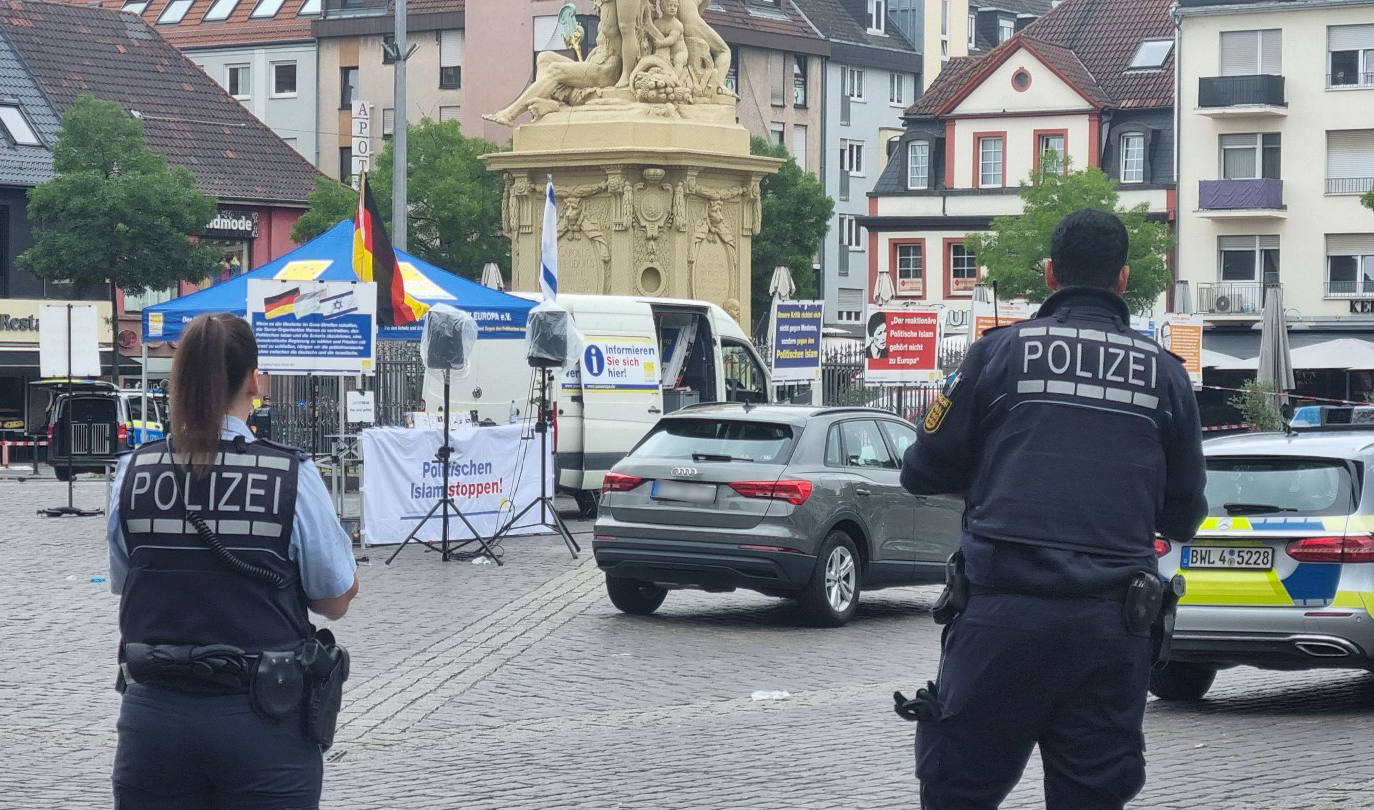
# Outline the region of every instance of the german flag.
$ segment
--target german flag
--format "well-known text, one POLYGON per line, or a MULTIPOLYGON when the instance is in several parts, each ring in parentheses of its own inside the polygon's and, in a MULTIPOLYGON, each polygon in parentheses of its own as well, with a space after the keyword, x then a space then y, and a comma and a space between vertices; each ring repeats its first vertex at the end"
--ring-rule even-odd
POLYGON ((353 247, 354 270, 360 281, 376 281, 377 297, 377 322, 379 326, 402 326, 415 323, 428 311, 428 306, 406 294, 401 271, 381 217, 367 181, 367 176, 364 172, 360 177, 358 210, 356 214, 353 247))
POLYGON ((299 288, 293 288, 277 295, 265 298, 264 303, 265 315, 266 319, 273 319, 293 314, 295 303, 300 294, 299 288))

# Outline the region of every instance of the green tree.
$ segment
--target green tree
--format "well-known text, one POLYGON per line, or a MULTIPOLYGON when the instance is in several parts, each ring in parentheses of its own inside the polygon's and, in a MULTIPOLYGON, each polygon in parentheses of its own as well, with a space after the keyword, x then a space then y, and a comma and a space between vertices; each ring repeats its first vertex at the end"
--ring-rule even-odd
POLYGON ((1126 227, 1130 241, 1128 263, 1132 271, 1125 297, 1133 312, 1150 307, 1173 280, 1165 259, 1174 241, 1165 223, 1150 221, 1146 202, 1129 209, 1118 206, 1117 182, 1097 168, 1066 172, 1067 166, 1053 153, 1044 154, 1030 181, 1019 186, 1025 212, 1018 216, 1003 216, 993 219, 990 233, 968 234, 967 244, 987 270, 987 280, 996 283, 1000 298, 1024 297, 1039 302, 1050 294, 1043 277, 1043 261, 1049 257, 1052 232, 1059 221, 1070 212, 1087 207, 1116 212, 1126 227))
POLYGON ((1362 196, 1361 202, 1364 206, 1374 210, 1374 190, 1371 190, 1362 196))
POLYGON ((768 290, 774 269, 781 265, 790 268, 797 289, 794 297, 801 299, 814 298, 817 292, 813 264, 829 226, 834 203, 816 177, 800 168, 785 147, 754 136, 751 140, 751 154, 779 158, 786 160, 776 174, 765 177, 761 183, 762 213, 762 230, 753 238, 751 255, 752 267, 751 311, 757 324, 768 317, 771 298, 768 290))
POLYGON ((169 287, 180 281, 198 281, 212 274, 220 254, 212 247, 198 244, 193 238, 214 218, 217 202, 196 188, 194 175, 184 167, 171 167, 145 144, 142 120, 129 115, 119 103, 83 93, 65 113, 53 154, 56 176, 29 191, 27 213, 35 244, 16 259, 21 267, 47 279, 70 282, 79 287, 108 284, 112 306, 115 286, 132 293, 169 287))
MULTIPOLYGON (((486 262, 495 261, 509 277, 510 259, 508 239, 501 233, 501 205, 503 182, 500 174, 488 171, 478 156, 499 150, 498 146, 482 139, 463 136, 457 122, 440 122, 424 119, 408 128, 409 196, 407 251, 426 261, 475 280, 486 262)), ((310 210, 298 220, 290 235, 297 241, 308 240, 354 214, 357 202, 356 192, 336 182, 319 179, 309 199, 310 210)), ((393 144, 388 142, 370 172, 369 183, 389 229, 392 208, 393 144)))

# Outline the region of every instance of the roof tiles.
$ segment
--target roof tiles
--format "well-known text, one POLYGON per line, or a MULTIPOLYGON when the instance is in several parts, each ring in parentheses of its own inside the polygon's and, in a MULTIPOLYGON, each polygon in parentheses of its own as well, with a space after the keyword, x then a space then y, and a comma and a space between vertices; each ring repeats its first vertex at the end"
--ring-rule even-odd
MULTIPOLYGON (((117 101, 143 119, 148 146, 165 156, 171 164, 185 166, 196 175, 200 188, 219 199, 301 205, 307 198, 319 172, 150 27, 132 15, 95 7, 22 0, 0 0, 0 27, 31 74, 60 113, 82 92, 117 101)), ((0 82, 11 83, 0 73, 0 82)))

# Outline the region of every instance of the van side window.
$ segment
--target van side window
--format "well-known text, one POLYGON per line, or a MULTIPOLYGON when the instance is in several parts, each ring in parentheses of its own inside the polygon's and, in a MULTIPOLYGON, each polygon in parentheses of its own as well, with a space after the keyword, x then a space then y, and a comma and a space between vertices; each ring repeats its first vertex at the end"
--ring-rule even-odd
POLYGON ((753 354, 744 345, 722 339, 721 345, 726 396, 726 401, 763 403, 768 401, 767 376, 753 354))

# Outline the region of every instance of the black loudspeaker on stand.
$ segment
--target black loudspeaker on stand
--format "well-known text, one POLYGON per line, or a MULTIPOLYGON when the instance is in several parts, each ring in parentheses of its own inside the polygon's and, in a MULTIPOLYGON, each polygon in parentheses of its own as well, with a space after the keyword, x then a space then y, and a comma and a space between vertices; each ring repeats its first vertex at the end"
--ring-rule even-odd
MULTIPOLYGON (((552 530, 561 536, 573 557, 577 558, 580 547, 554 506, 553 497, 548 488, 548 459, 549 455, 548 434, 550 412, 549 385, 550 368, 536 365, 535 358, 531 357, 531 364, 539 377, 540 403, 533 432, 538 436, 540 460, 540 496, 516 514, 493 535, 492 542, 497 542, 519 524, 520 520, 537 507, 539 511, 539 523, 530 525, 539 525, 552 530)), ((522 441, 532 441, 534 437, 522 437, 522 441)))
POLYGON ((421 544, 433 551, 440 552, 444 562, 450 561, 458 550, 474 542, 479 544, 484 555, 499 565, 503 565, 500 558, 471 522, 458 508, 450 494, 449 484, 452 449, 450 431, 450 386, 451 370, 445 366, 443 373, 444 426, 443 430, 444 440, 436 455, 436 460, 440 463, 443 486, 443 495, 420 521, 411 533, 386 561, 389 566, 404 547, 413 541, 421 544), (436 512, 440 513, 441 525, 441 539, 438 547, 431 541, 421 540, 418 536, 423 527, 434 517, 436 512), (471 539, 452 543, 450 536, 450 513, 462 521, 472 535, 471 539))

